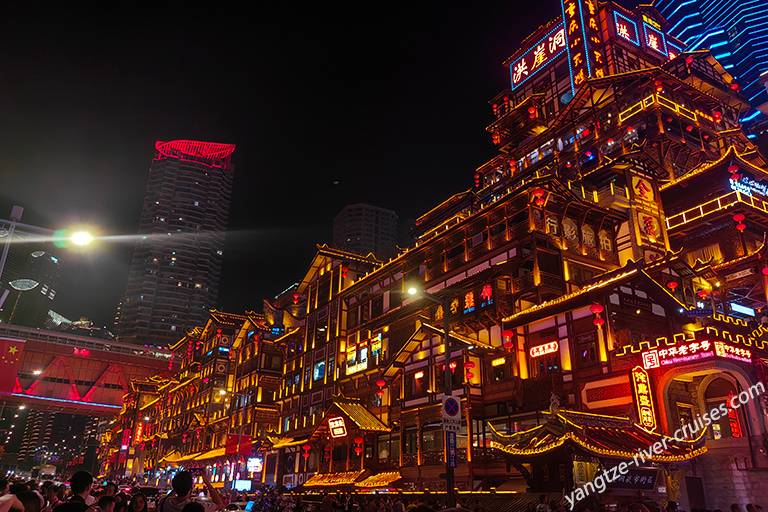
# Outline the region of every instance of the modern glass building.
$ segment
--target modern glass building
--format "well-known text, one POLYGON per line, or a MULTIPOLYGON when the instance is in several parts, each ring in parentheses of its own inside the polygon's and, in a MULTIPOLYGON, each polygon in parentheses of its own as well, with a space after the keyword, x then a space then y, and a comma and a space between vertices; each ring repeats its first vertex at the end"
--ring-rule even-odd
POLYGON ((768 90, 759 75, 768 71, 768 3, 764 0, 656 0, 653 5, 669 21, 669 32, 686 44, 686 50, 710 49, 714 55, 739 83, 743 95, 755 109, 746 114, 741 120, 745 123, 753 123, 762 121, 767 117, 756 108, 768 102, 768 90))

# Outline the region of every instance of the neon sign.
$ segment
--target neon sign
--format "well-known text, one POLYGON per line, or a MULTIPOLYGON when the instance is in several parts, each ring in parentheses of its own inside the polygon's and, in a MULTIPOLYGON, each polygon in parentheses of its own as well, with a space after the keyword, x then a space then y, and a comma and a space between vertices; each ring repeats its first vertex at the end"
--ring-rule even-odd
POLYGON ((333 417, 328 419, 328 424, 330 432, 332 438, 341 438, 346 436, 347 432, 344 420, 342 417, 333 417))
POLYGON ((641 426, 651 431, 655 431, 657 427, 652 395, 650 388, 650 380, 647 371, 639 366, 632 369, 631 374, 639 422, 641 426))
POLYGON ((511 89, 514 90, 547 66, 566 50, 566 45, 567 47, 564 24, 558 24, 540 40, 535 44, 524 54, 510 64, 511 89))
POLYGON ((636 22, 628 17, 614 10, 614 23, 617 36, 618 36, 640 47, 640 43, 638 29, 636 22))
POLYGON ((646 46, 663 55, 668 57, 668 52, 666 44, 666 38, 663 32, 646 23, 643 23, 643 27, 645 43, 646 46))
POLYGON ((750 363, 752 355, 750 350, 730 345, 721 340, 715 341, 703 340, 680 344, 666 348, 647 351, 641 354, 644 369, 650 369, 707 359, 716 357, 750 363))
POLYGON ((751 197, 754 192, 764 196, 768 196, 768 187, 765 183, 758 181, 744 175, 740 180, 729 179, 731 189, 742 193, 751 197))
POLYGON ((529 351, 530 356, 533 358, 541 357, 541 356, 557 352, 559 349, 559 345, 558 341, 553 341, 548 343, 532 347, 529 351))

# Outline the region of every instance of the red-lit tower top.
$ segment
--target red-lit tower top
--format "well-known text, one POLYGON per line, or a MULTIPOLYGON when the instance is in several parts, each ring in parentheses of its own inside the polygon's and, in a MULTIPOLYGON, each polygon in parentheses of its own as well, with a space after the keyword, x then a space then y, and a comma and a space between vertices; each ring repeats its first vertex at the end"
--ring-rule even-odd
POLYGON ((225 169, 230 168, 231 156, 235 150, 236 146, 234 144, 230 144, 185 140, 162 141, 158 140, 155 144, 156 153, 154 159, 156 160, 173 159, 201 163, 208 166, 225 169))

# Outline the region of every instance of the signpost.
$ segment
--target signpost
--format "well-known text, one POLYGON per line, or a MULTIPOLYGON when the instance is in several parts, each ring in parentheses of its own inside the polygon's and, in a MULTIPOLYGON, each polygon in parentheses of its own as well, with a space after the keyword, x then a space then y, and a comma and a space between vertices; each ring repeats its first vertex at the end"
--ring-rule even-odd
POLYGON ((442 419, 443 429, 447 432, 454 433, 454 440, 455 438, 455 433, 459 432, 461 428, 461 406, 458 398, 452 396, 448 396, 443 398, 442 413, 442 419))
POLYGON ((447 462, 448 466, 452 468, 456 468, 456 432, 452 431, 448 431, 446 439, 447 445, 446 449, 447 457, 447 462))

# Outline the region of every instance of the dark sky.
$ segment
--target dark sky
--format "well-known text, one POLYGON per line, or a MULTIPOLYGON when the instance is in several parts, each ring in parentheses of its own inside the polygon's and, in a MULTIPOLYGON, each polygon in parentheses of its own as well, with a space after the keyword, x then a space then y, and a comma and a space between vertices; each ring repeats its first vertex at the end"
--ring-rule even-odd
MULTIPOLYGON (((222 287, 220 305, 233 311, 252 307, 301 278, 313 254, 315 243, 329 240, 332 218, 347 202, 366 201, 396 210, 403 220, 414 218, 447 196, 471 185, 473 169, 494 153, 484 128, 491 118, 487 101, 508 84, 508 76, 501 64, 528 32, 560 12, 558 0, 510 1, 451 4, 447 2, 319 3, 309 8, 298 2, 268 2, 286 7, 265 9, 260 2, 199 9, 178 3, 165 7, 139 8, 103 4, 98 8, 57 10, 41 6, 30 12, 6 11, 0 19, 0 213, 5 218, 10 204, 24 205, 26 222, 53 227, 84 223, 96 225, 104 235, 135 233, 154 140, 182 138, 235 143, 235 188, 222 287)), ((110 321, 125 284, 131 249, 129 244, 104 244, 89 254, 65 254, 66 273, 55 308, 67 317, 88 316, 103 324, 110 321)))

